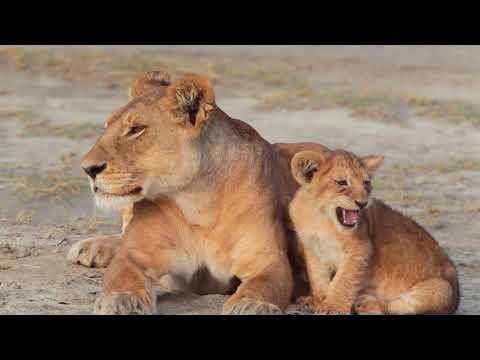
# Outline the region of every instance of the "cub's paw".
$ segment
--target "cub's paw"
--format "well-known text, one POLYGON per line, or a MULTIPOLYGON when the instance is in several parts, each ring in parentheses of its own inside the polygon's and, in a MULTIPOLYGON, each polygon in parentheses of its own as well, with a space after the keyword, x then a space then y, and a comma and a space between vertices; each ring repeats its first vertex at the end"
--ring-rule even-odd
POLYGON ((82 240, 74 244, 67 254, 67 260, 75 264, 80 264, 87 267, 103 268, 108 266, 115 253, 116 248, 113 242, 102 239, 92 238, 88 239, 82 240))
POLYGON ((96 300, 94 306, 94 314, 101 315, 153 315, 157 313, 155 302, 145 300, 138 295, 130 293, 116 293, 108 295, 102 293, 96 300))
POLYGON ((307 309, 308 310, 313 312, 317 306, 318 306, 322 303, 323 299, 318 299, 312 296, 301 296, 303 297, 299 297, 296 301, 297 304, 301 305, 307 309))
POLYGON ((315 307, 314 312, 318 315, 351 315, 351 307, 340 305, 342 304, 334 304, 324 301, 322 303, 315 307))
POLYGON ((297 303, 302 305, 312 312, 319 315, 350 315, 351 311, 349 307, 338 304, 333 304, 323 299, 318 299, 311 296, 307 296, 305 297, 300 297, 297 301, 297 303))
POLYGON ((282 315, 283 313, 281 309, 277 306, 273 304, 265 302, 252 300, 243 300, 230 305, 224 306, 222 314, 227 315, 282 315))
POLYGON ((366 294, 358 297, 354 305, 354 312, 359 315, 381 315, 385 313, 382 308, 382 304, 380 302, 375 296, 371 295, 366 295, 366 294))

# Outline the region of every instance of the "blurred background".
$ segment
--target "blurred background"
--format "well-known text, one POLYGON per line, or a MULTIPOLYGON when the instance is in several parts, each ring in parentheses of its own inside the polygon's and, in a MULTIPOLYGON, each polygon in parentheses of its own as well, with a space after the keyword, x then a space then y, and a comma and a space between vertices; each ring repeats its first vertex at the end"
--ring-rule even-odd
MULTIPOLYGON (((97 233, 119 232, 118 219, 95 212, 86 177, 80 171, 79 160, 103 131, 103 123, 108 114, 126 103, 129 83, 142 72, 161 69, 171 73, 173 80, 188 72, 205 74, 211 78, 215 86, 218 105, 230 116, 249 122, 270 142, 318 142, 332 148, 345 148, 361 155, 376 153, 386 155, 387 160, 374 182, 375 195, 413 218, 429 230, 454 259, 460 271, 463 297, 459 313, 480 313, 480 50, 479 46, 191 46, 0 46, 0 313, 89 313, 101 283, 101 271, 66 264, 65 254, 73 242, 97 233)), ((185 308, 167 307, 165 312, 188 313, 215 313, 221 299, 214 297, 207 302, 195 297, 185 308)))

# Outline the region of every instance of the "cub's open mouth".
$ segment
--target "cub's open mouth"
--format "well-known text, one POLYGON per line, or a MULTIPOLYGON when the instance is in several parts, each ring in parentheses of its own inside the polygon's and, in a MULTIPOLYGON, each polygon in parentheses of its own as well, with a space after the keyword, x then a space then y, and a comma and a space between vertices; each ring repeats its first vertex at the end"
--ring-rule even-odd
POLYGON ((337 217, 340 223, 341 224, 346 227, 351 228, 355 227, 358 222, 359 218, 359 210, 350 210, 338 207, 336 210, 337 217))

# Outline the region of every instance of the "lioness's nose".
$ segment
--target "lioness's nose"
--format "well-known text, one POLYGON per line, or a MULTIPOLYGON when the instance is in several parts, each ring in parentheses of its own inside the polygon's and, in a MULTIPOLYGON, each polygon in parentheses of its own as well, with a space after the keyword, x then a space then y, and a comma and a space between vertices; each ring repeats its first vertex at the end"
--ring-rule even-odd
POLYGON ((102 164, 85 167, 83 167, 83 170, 93 179, 91 180, 95 180, 96 176, 102 172, 106 169, 107 165, 108 164, 104 163, 102 164))
POLYGON ((355 202, 360 209, 361 209, 365 208, 368 204, 368 200, 367 202, 363 202, 355 201, 355 202))

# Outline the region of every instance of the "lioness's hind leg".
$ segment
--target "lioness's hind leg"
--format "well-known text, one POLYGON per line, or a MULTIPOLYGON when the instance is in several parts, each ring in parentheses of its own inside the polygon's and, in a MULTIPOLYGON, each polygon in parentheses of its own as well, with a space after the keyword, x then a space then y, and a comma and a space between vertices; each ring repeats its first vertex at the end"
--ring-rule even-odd
POLYGON ((67 254, 67 258, 70 262, 83 265, 87 267, 91 267, 102 268, 107 267, 115 254, 120 244, 122 235, 114 235, 97 237, 81 240, 74 244, 67 254))
POLYGON ((387 303, 387 314, 397 315, 434 314, 440 315, 443 314, 448 314, 454 299, 453 289, 450 283, 444 279, 434 278, 418 283, 409 290, 401 295, 397 298, 387 303))

